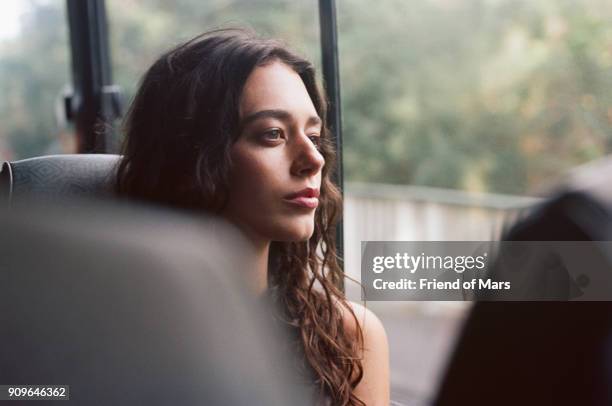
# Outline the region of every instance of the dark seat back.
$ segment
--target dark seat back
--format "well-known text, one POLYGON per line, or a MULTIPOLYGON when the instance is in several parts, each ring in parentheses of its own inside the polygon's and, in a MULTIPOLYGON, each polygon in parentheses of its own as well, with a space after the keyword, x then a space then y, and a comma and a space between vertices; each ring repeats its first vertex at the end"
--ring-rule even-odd
POLYGON ((111 195, 113 190, 115 169, 120 159, 120 155, 100 154, 71 154, 43 156, 10 162, 4 162, 0 171, 0 196, 5 202, 28 195, 50 199, 61 198, 68 196, 104 196, 111 195))
MULTIPOLYGON (((463 328, 443 379, 434 405, 439 406, 463 404, 480 405, 557 404, 608 405, 612 403, 612 390, 609 383, 612 378, 612 302, 476 302, 463 328)), ((610 194, 604 179, 604 173, 594 173, 580 179, 580 191, 569 190, 546 202, 512 227, 504 237, 507 241, 612 241, 612 207, 605 196, 610 194)))

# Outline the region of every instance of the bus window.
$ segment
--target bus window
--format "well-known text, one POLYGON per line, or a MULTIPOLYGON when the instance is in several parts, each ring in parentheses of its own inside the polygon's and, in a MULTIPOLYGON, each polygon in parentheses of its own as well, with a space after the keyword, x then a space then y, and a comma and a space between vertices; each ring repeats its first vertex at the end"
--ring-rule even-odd
POLYGON ((316 2, 269 1, 257 2, 242 1, 234 2, 205 2, 189 0, 180 0, 175 2, 131 0, 126 2, 121 0, 106 0, 107 7, 114 78, 121 87, 127 100, 134 94, 139 79, 157 56, 167 49, 204 31, 218 27, 250 27, 260 34, 284 40, 294 49, 300 52, 319 67, 320 63, 318 14, 316 2))
POLYGON ((31 1, 9 0, 2 3, 0 17, 0 121, 3 125, 0 129, 0 160, 18 159, 47 154, 73 152, 75 147, 72 131, 64 116, 63 101, 64 93, 70 80, 70 68, 68 30, 64 0, 31 1))
MULTIPOLYGON (((370 2, 365 0, 338 0, 338 32, 344 132, 345 218, 346 270, 359 279, 360 241, 497 240, 505 220, 519 209, 533 204, 563 172, 612 152, 612 2, 593 0, 562 2, 544 0, 524 1, 431 0, 370 2)), ((454 334, 469 307, 460 302, 373 302, 368 304, 385 323, 390 343, 393 399, 419 403, 431 397, 453 344, 454 334)), ((348 297, 360 298, 360 291, 347 282, 348 297)))

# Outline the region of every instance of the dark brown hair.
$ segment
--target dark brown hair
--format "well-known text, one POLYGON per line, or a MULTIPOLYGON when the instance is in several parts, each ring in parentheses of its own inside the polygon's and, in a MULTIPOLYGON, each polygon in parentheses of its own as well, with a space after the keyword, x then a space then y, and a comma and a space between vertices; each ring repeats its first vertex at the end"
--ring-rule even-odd
MULTIPOLYGON (((323 123, 322 140, 329 140, 330 135, 325 125, 327 102, 317 87, 314 68, 310 62, 294 54, 278 41, 260 38, 250 31, 238 29, 225 29, 205 33, 163 54, 145 74, 125 122, 126 134, 123 159, 118 169, 117 190, 120 195, 181 208, 219 213, 226 202, 231 145, 238 139, 239 102, 245 82, 254 69, 276 60, 283 62, 299 74, 323 123)), ((335 152, 330 142, 322 142, 321 151, 326 163, 323 168, 319 207, 316 212, 314 233, 307 242, 273 242, 274 259, 269 268, 269 279, 288 318, 287 322, 299 329, 305 358, 314 371, 321 393, 330 396, 334 405, 363 405, 353 392, 363 375, 362 359, 363 335, 353 311, 338 286, 344 275, 339 265, 335 245, 335 228, 341 214, 341 194, 329 177, 335 166, 335 152), (342 313, 349 314, 357 327, 355 335, 345 330, 342 313)))

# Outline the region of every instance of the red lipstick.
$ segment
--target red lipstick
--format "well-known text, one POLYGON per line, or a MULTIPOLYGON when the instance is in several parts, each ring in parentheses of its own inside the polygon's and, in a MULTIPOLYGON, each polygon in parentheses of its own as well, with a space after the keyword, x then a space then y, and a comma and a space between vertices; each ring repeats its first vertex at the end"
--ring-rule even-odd
POLYGON ((318 189, 308 187, 297 192, 287 195, 284 199, 288 202, 292 204, 297 206, 306 208, 313 209, 317 207, 319 202, 318 198, 320 193, 318 189))

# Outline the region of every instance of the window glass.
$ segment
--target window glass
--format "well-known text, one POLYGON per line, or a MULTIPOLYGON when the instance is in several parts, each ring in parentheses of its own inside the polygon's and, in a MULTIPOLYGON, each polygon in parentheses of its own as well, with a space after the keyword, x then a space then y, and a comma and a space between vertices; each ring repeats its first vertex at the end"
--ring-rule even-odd
POLYGON ((318 67, 320 59, 319 42, 318 10, 316 1, 262 0, 255 1, 245 0, 219 0, 215 1, 181 0, 170 2, 163 0, 107 0, 107 7, 109 18, 114 81, 122 87, 127 101, 134 95, 139 80, 146 70, 161 53, 180 43, 208 30, 225 27, 249 27, 263 35, 281 39, 288 43, 290 47, 314 62, 318 67))
POLYGON ((0 123, 0 160, 19 159, 44 154, 70 152, 74 151, 74 141, 71 130, 65 123, 63 108, 63 94, 70 79, 70 68, 68 31, 64 0, 31 1, 7 0, 0 4, 0 123))
MULTIPOLYGON (((344 132, 345 206, 345 249, 347 273, 359 279, 360 241, 497 240, 504 224, 519 208, 533 204, 566 171, 610 153, 612 145, 612 2, 605 0, 387 0, 381 3, 364 0, 338 0, 339 48, 344 132)), ((470 303, 416 302, 379 302, 368 304, 384 322, 390 341, 393 399, 410 404, 424 404, 433 396, 456 333, 470 303)), ((360 291, 347 282, 349 297, 358 298, 360 291)))
POLYGON ((612 145, 612 3, 602 0, 559 1, 473 0, 445 0, 389 1, 373 4, 364 0, 340 0, 340 49, 346 136, 345 158, 347 180, 430 186, 480 192, 533 195, 563 171, 609 153, 612 145))

